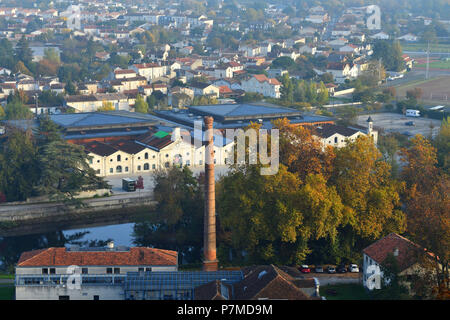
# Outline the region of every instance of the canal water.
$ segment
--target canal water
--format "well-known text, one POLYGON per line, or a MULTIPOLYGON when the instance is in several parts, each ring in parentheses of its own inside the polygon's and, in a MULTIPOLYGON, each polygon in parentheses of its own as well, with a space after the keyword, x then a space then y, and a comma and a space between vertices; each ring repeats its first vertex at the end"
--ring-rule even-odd
POLYGON ((79 232, 89 232, 81 239, 84 241, 104 240, 105 241, 111 239, 116 245, 129 246, 133 246, 133 239, 132 234, 135 223, 126 223, 124 224, 111 225, 105 226, 84 228, 73 230, 64 231, 64 236, 68 237, 75 234, 79 232))

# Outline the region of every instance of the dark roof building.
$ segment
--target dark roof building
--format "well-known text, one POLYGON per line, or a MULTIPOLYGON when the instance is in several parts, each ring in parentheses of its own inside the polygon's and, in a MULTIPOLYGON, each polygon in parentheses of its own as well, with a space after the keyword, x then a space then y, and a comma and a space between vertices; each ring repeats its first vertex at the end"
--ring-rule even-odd
POLYGON ((302 275, 292 275, 273 265, 257 266, 242 269, 244 276, 241 281, 233 283, 223 283, 219 280, 213 281, 196 288, 194 292, 194 300, 248 300, 271 299, 294 300, 310 300, 321 299, 318 295, 318 281, 314 279, 304 279, 302 275))
POLYGON ((334 123, 334 119, 328 117, 315 115, 307 115, 298 110, 266 104, 224 104, 222 105, 194 106, 188 107, 188 110, 177 110, 179 109, 155 111, 157 115, 165 119, 193 128, 195 121, 201 121, 204 116, 210 116, 214 118, 214 128, 218 129, 235 128, 242 128, 247 126, 252 122, 256 122, 261 123, 263 128, 268 129, 272 127, 271 121, 277 119, 284 118, 288 118, 292 124, 305 125, 316 125, 330 123, 334 123))

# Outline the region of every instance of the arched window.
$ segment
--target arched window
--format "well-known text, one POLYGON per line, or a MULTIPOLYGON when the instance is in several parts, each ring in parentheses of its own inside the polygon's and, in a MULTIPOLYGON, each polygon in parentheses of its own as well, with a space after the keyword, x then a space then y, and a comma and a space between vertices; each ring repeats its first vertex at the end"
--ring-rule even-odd
POLYGON ((116 172, 119 173, 123 172, 122 171, 122 167, 121 166, 117 166, 116 168, 116 172))
POLYGON ((121 160, 121 155, 117 155, 117 162, 120 162, 121 160))
POLYGON ((334 140, 335 143, 338 143, 338 137, 335 137, 334 140))
POLYGON ((145 159, 148 159, 148 153, 145 153, 145 159))
POLYGON ((150 164, 146 163, 144 165, 144 170, 149 170, 149 165, 150 164))
POLYGON ((141 166, 139 164, 137 167, 137 171, 141 171, 141 166))

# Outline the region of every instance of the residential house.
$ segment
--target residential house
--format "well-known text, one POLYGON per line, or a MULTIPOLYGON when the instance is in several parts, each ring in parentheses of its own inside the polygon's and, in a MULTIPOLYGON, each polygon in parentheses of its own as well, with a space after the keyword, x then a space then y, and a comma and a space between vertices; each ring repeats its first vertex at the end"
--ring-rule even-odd
POLYGON ((155 79, 159 78, 166 75, 167 73, 167 67, 154 63, 144 63, 142 64, 135 64, 130 67, 133 70, 139 75, 144 77, 150 82, 155 79))
POLYGON ((269 78, 263 74, 252 75, 249 79, 241 81, 241 87, 243 91, 250 92, 254 92, 259 93, 265 96, 275 98, 280 98, 281 94, 280 91, 281 87, 281 83, 277 79, 273 78, 269 78))
POLYGON ((386 276, 383 268, 389 255, 397 261, 399 276, 402 277, 400 283, 404 285, 409 289, 409 293, 413 295, 414 293, 412 282, 418 275, 425 273, 433 273, 433 270, 430 270, 427 262, 436 263, 438 259, 435 255, 406 238, 395 233, 392 233, 375 242, 363 250, 363 283, 364 287, 370 290, 380 288, 383 282, 388 283, 392 280, 386 276))

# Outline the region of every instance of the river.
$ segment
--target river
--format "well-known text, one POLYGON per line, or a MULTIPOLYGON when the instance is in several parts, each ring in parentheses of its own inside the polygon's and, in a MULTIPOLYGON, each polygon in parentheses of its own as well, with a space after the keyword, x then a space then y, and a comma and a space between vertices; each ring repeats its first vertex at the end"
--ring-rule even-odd
POLYGON ((109 239, 113 240, 116 245, 133 246, 133 237, 132 235, 133 231, 134 223, 127 223, 123 224, 119 224, 95 227, 82 228, 74 230, 70 230, 64 231, 65 236, 75 235, 78 232, 86 232, 90 232, 84 236, 82 240, 90 241, 93 240, 105 240, 109 239))

